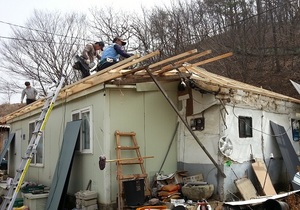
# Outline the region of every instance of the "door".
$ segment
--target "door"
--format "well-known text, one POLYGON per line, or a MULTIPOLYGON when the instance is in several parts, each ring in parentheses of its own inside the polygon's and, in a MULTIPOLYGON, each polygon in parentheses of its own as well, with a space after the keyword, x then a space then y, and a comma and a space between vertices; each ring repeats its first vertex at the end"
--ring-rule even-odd
POLYGON ((21 151, 22 137, 22 131, 23 130, 19 129, 17 131, 16 129, 15 139, 11 144, 9 153, 9 157, 8 164, 9 162, 8 168, 10 176, 13 177, 15 176, 16 168, 17 170, 21 162, 21 158, 22 154, 21 155, 22 149, 21 151))

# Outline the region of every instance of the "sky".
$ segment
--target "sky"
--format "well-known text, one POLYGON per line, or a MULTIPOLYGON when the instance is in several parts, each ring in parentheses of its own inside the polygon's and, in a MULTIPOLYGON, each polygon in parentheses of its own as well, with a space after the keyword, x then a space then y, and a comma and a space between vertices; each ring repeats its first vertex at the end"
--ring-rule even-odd
MULTIPOLYGON (((137 13, 141 10, 142 7, 149 8, 156 6, 165 6, 169 5, 172 0, 84 0, 86 1, 78 0, 8 0, 0 0, 0 37, 9 37, 11 29, 9 28, 11 27, 8 23, 23 26, 27 19, 31 17, 35 9, 40 10, 54 11, 69 12, 80 12, 88 14, 90 8, 97 7, 97 8, 108 7, 112 7, 117 10, 130 11, 137 13)), ((21 93, 13 95, 11 99, 10 103, 20 103, 21 93)), ((0 95, 0 104, 6 103, 8 102, 7 95, 0 95)), ((3 71, 0 67, 0 72, 2 77, 8 80, 10 79, 10 75, 3 75, 3 71)), ((22 78, 20 82, 24 83, 26 79, 22 78)))

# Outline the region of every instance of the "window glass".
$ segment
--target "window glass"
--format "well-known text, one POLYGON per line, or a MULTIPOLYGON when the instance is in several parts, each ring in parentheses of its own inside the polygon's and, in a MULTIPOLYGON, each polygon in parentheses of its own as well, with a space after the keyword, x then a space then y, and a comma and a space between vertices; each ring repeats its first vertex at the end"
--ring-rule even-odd
POLYGON ((239 137, 241 138, 252 137, 252 118, 250 117, 239 116, 238 121, 239 119, 239 137))
POLYGON ((90 121, 89 123, 90 116, 90 112, 88 111, 83 113, 82 114, 82 135, 83 149, 90 149, 90 121))
MULTIPOLYGON (((31 164, 43 164, 43 151, 44 147, 43 142, 43 132, 40 137, 38 145, 36 149, 37 149, 37 151, 35 155, 34 153, 32 160, 31 159, 31 164)), ((35 132, 36 122, 32 122, 30 123, 29 124, 29 135, 28 144, 29 144, 32 138, 34 130, 35 132)), ((39 135, 35 135, 36 139, 38 136, 39 135)), ((34 142, 36 140, 35 138, 34 142)))
POLYGON ((77 140, 75 149, 81 152, 86 153, 90 153, 92 149, 91 142, 91 128, 92 130, 91 121, 91 113, 90 108, 84 108, 86 109, 78 110, 74 111, 72 114, 72 121, 81 119, 82 121, 81 123, 80 134, 77 140))

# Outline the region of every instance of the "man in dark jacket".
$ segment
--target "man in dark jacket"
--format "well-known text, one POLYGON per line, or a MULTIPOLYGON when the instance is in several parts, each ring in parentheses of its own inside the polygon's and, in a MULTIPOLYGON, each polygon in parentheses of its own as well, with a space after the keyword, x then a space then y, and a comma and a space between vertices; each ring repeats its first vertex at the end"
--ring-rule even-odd
POLYGON ((82 78, 84 78, 88 76, 90 76, 90 69, 91 69, 96 65, 94 62, 94 61, 96 57, 99 61, 101 58, 99 51, 103 51, 104 46, 104 42, 100 41, 101 42, 96 42, 93 44, 87 44, 79 57, 78 55, 76 56, 77 62, 73 65, 73 69, 74 68, 81 71, 82 73, 82 78))
POLYGON ((97 71, 99 71, 108 67, 118 62, 119 62, 120 55, 121 57, 127 58, 131 56, 132 54, 127 53, 123 48, 126 44, 126 42, 122 39, 119 37, 117 37, 113 39, 113 44, 109 46, 104 50, 102 54, 100 63, 98 65, 97 71))

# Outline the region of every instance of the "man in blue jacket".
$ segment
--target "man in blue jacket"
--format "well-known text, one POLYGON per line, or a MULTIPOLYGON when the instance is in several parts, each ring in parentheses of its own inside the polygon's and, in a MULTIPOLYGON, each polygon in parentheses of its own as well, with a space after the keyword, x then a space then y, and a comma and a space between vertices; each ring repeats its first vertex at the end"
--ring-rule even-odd
POLYGON ((126 43, 126 42, 119 37, 117 37, 113 39, 113 44, 104 49, 103 53, 102 54, 101 59, 98 65, 97 71, 103 70, 104 69, 118 62, 119 62, 120 55, 121 56, 125 58, 127 58, 131 56, 132 54, 127 53, 122 47, 127 44, 126 43))

